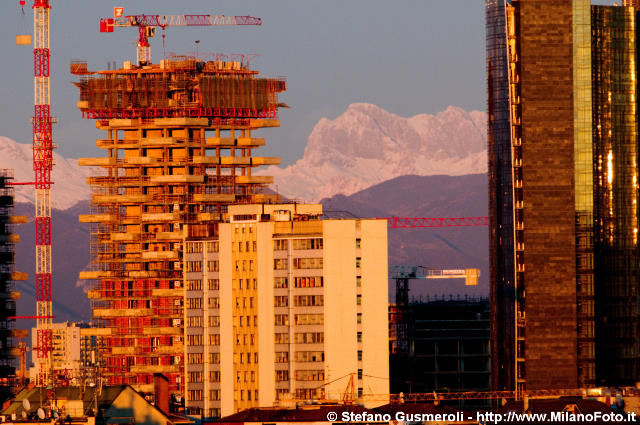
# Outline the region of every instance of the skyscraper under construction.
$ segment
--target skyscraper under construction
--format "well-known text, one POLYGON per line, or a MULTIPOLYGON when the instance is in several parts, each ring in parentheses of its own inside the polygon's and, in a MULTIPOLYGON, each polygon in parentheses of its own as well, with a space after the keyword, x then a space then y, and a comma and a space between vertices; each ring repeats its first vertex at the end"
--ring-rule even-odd
POLYGON ((19 347, 18 339, 28 337, 28 330, 15 329, 16 321, 16 302, 20 297, 20 293, 16 290, 15 281, 22 281, 27 279, 26 273, 15 272, 15 244, 20 240, 19 235, 13 233, 13 224, 24 223, 28 222, 26 216, 11 216, 14 204, 14 192, 12 184, 14 171, 6 169, 0 169, 0 399, 4 399, 23 385, 26 377, 26 357, 21 358, 24 352, 19 347), (15 370, 21 357, 20 370, 15 370))
POLYGON ((277 199, 276 195, 264 193, 264 185, 272 182, 272 177, 252 175, 256 166, 280 163, 279 158, 253 156, 253 151, 266 142, 252 133, 260 128, 278 126, 278 94, 287 88, 284 80, 261 78, 244 63, 235 61, 202 61, 185 57, 175 57, 156 65, 136 66, 126 61, 121 69, 89 72, 85 63, 72 63, 71 72, 80 77, 76 84, 80 91, 78 106, 84 118, 95 119, 97 128, 106 131, 106 138, 97 140, 97 146, 105 150, 105 157, 80 159, 80 164, 100 168, 88 181, 92 192, 92 214, 80 216, 80 222, 92 223, 91 238, 92 269, 81 273, 81 278, 95 282, 90 293, 94 323, 100 327, 100 350, 105 365, 102 374, 113 384, 130 384, 142 392, 152 391, 154 372, 167 375, 173 394, 184 392, 184 332, 182 246, 184 237, 214 237, 219 222, 230 204, 263 202, 277 199))
POLYGON ((637 116, 638 66, 636 57, 638 14, 634 6, 592 6, 589 0, 486 0, 487 43, 492 330, 492 382, 495 389, 523 390, 633 384, 640 379, 640 363, 638 223, 638 127, 637 116))

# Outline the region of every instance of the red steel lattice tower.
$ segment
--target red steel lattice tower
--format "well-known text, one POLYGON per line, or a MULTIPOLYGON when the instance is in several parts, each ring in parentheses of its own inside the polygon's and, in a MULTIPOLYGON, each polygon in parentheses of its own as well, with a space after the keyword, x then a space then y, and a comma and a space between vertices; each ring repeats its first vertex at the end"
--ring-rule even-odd
POLYGON ((34 99, 33 136, 33 165, 35 177, 36 269, 37 333, 37 355, 42 361, 35 385, 46 385, 49 381, 52 344, 52 315, 51 218, 51 175, 53 163, 52 120, 50 108, 50 8, 49 0, 34 0, 33 10, 34 16, 34 99))

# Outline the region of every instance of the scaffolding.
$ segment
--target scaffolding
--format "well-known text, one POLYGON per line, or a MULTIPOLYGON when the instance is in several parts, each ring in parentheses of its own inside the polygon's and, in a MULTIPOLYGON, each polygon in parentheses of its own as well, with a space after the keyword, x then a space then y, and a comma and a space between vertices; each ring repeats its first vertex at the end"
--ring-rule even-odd
POLYGON ((24 383, 25 375, 16 372, 16 367, 22 354, 18 339, 28 336, 28 331, 15 328, 16 314, 16 301, 20 298, 20 294, 15 287, 15 281, 26 280, 26 274, 15 271, 15 245, 19 240, 19 236, 13 233, 13 224, 26 223, 26 216, 11 216, 14 203, 14 191, 11 185, 13 178, 13 170, 0 169, 0 399, 14 392, 24 383))
POLYGON ((251 170, 261 165, 280 164, 279 157, 252 157, 253 150, 265 144, 265 139, 252 136, 252 130, 278 126, 278 94, 286 89, 285 80, 257 78, 257 73, 239 62, 201 62, 188 58, 175 58, 156 65, 137 67, 126 61, 122 69, 90 72, 84 62, 71 63, 71 72, 80 77, 76 84, 80 92, 79 108, 84 118, 97 120, 97 128, 106 131, 106 138, 97 140, 97 146, 105 150, 105 158, 80 158, 79 164, 97 170, 88 180, 92 195, 91 213, 80 217, 80 222, 91 223, 91 269, 81 273, 79 278, 93 281, 89 295, 102 364, 101 374, 111 384, 130 384, 140 392, 153 392, 153 373, 163 373, 168 379, 172 394, 184 396, 184 355, 182 242, 184 238, 209 238, 215 236, 230 204, 278 201, 279 197, 264 190, 274 179, 268 176, 254 176, 251 170))

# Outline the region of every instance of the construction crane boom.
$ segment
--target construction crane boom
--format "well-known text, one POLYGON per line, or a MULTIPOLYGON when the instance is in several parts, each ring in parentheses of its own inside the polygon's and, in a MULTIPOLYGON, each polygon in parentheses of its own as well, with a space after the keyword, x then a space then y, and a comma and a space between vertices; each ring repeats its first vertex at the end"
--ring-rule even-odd
POLYGON ((163 28, 170 26, 225 26, 248 25, 262 25, 261 18, 246 16, 204 15, 130 15, 114 19, 110 24, 108 18, 100 21, 108 21, 104 24, 121 27, 142 26, 153 26, 163 28))
POLYGON ((138 27, 137 60, 138 66, 149 64, 151 60, 150 44, 148 39, 155 35, 155 28, 158 27, 163 30, 171 26, 233 26, 262 25, 262 19, 249 16, 203 15, 149 15, 142 14, 138 15, 130 15, 111 18, 104 18, 100 19, 100 32, 113 32, 115 27, 138 27))
POLYGON ((482 226, 488 226, 488 217, 378 217, 377 219, 388 220, 388 228, 421 228, 444 227, 482 226))

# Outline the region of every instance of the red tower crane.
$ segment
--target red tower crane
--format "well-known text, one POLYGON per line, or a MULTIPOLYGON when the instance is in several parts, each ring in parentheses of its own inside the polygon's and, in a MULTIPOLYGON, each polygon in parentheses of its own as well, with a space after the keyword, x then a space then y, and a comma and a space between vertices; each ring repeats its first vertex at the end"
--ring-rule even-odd
MULTIPOLYGON (((37 312, 36 316, 23 316, 36 319, 36 333, 37 347, 35 347, 41 366, 36 379, 36 385, 43 386, 49 381, 52 346, 52 288, 51 243, 51 176, 53 164, 53 151, 52 126, 55 121, 51 115, 50 88, 50 12, 51 6, 49 0, 33 0, 33 8, 34 98, 34 116, 32 120, 33 164, 35 181, 21 184, 35 184, 35 208, 36 278, 36 296, 37 312)), ((16 36, 17 45, 31 44, 29 36, 16 36)), ((25 0, 21 0, 20 5, 24 12, 25 0)))
POLYGON ((114 18, 104 18, 100 20, 100 32, 113 32, 115 27, 138 27, 137 58, 137 64, 138 66, 150 63, 151 59, 151 55, 149 39, 155 35, 155 28, 158 27, 163 30, 167 27, 172 26, 227 26, 250 25, 262 25, 261 18, 246 16, 202 15, 138 15, 116 16, 123 11, 120 7, 115 9, 121 9, 117 12, 114 8, 114 18))
POLYGON ((444 227, 480 226, 488 226, 488 217, 379 217, 376 219, 383 219, 388 221, 388 227, 393 229, 398 228, 421 228, 444 227))

